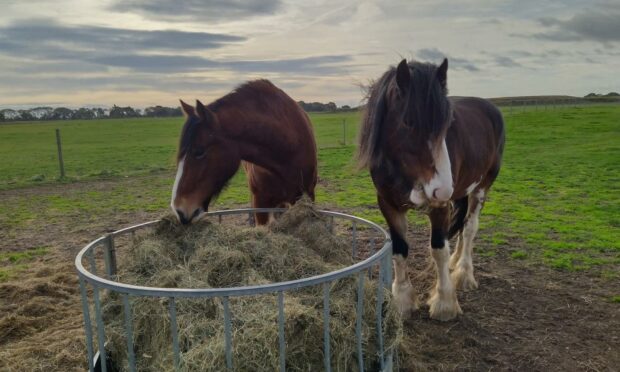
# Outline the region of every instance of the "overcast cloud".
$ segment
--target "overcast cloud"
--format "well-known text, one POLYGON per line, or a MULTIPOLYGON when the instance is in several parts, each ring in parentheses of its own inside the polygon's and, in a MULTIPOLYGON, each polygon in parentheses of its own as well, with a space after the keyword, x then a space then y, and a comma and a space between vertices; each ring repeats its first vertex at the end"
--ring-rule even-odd
POLYGON ((300 3, 292 0, 231 1, 223 0, 211 1, 189 0, 178 3, 165 0, 35 0, 26 2, 11 1, 3 4, 0 28, 0 107, 19 107, 60 104, 69 106, 126 104, 140 106, 159 104, 176 105, 179 98, 213 100, 248 79, 268 78, 298 100, 359 104, 362 98, 359 85, 377 77, 405 57, 439 64, 444 57, 449 59, 448 85, 452 94, 488 97, 520 95, 565 94, 581 96, 591 92, 620 91, 620 2, 608 0, 583 1, 571 0, 506 0, 498 4, 484 0, 361 1, 345 0, 338 2, 319 0, 300 3))

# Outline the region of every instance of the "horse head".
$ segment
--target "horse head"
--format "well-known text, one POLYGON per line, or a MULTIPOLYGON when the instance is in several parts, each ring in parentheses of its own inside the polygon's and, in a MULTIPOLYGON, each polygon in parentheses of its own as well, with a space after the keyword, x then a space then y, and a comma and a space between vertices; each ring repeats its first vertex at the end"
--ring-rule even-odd
POLYGON ((238 169, 241 161, 240 156, 233 143, 223 135, 217 115, 198 100, 195 108, 180 100, 186 120, 181 133, 180 141, 177 158, 177 171, 171 198, 171 207, 181 223, 188 224, 197 221, 207 212, 209 203, 220 193, 238 169))
POLYGON ((448 62, 445 58, 440 66, 415 62, 409 63, 404 59, 396 68, 392 93, 387 96, 388 111, 387 115, 396 123, 396 129, 390 137, 392 151, 397 152, 394 155, 401 159, 401 171, 411 183, 410 201, 418 206, 428 201, 432 204, 448 202, 454 190, 450 158, 446 144, 446 136, 452 117, 451 108, 447 96, 447 72, 448 62))

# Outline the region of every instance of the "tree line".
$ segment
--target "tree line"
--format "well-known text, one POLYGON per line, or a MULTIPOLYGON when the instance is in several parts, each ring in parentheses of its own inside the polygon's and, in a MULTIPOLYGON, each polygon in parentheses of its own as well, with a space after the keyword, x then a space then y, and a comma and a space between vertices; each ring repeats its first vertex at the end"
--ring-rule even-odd
POLYGON ((101 119, 131 118, 144 117, 168 117, 181 116, 182 114, 180 107, 173 108, 169 107, 157 106, 148 107, 143 110, 133 108, 129 106, 119 106, 115 105, 110 108, 88 108, 84 107, 76 109, 72 109, 64 107, 37 107, 29 109, 20 110, 8 109, 0 110, 0 121, 34 121, 57 120, 78 120, 101 119))
MULTIPOLYGON (((119 106, 115 105, 110 108, 88 108, 84 107, 76 109, 72 109, 64 107, 38 107, 20 110, 8 109, 0 110, 0 122, 18 121, 70 120, 108 119, 150 117, 178 117, 183 115, 180 107, 175 107, 153 106, 147 107, 143 110, 133 108, 129 106, 119 106)), ((347 105, 339 107, 333 102, 326 103, 298 101, 298 103, 306 112, 327 112, 348 111, 357 110, 347 105)))

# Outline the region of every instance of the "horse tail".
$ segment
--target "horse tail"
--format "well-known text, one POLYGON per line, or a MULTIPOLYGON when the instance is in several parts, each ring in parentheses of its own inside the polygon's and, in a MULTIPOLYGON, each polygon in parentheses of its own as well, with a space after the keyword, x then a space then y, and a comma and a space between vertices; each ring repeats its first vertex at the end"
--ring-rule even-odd
POLYGON ((450 226, 448 233, 449 240, 453 237, 463 229, 468 209, 468 196, 466 196, 453 202, 453 212, 451 217, 450 226))

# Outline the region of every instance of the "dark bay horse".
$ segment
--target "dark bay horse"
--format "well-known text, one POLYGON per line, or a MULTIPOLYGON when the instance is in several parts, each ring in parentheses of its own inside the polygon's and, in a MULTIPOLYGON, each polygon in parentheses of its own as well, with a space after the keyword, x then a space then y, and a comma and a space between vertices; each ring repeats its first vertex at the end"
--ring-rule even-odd
MULTIPOLYGON (((252 206, 257 208, 282 207, 294 204, 305 192, 314 201, 314 191, 317 180, 317 164, 316 145, 310 120, 300 106, 284 92, 267 80, 257 80, 243 84, 230 93, 206 106, 197 100, 195 108, 181 101, 186 120, 182 130, 177 158, 177 173, 172 192, 171 207, 181 223, 188 224, 199 219, 206 213, 209 204, 223 189, 243 162, 252 196, 252 206)), ((271 216, 259 212, 256 216, 256 224, 266 224, 271 216)))
POLYGON ((406 212, 410 209, 422 209, 428 214, 431 224, 430 250, 437 269, 436 283, 429 296, 430 317, 441 320, 451 320, 461 312, 455 289, 469 290, 477 288, 472 262, 473 240, 478 228, 478 218, 486 196, 500 169, 505 139, 503 119, 498 109, 485 99, 470 97, 447 97, 447 74, 448 62, 445 58, 440 66, 426 63, 402 61, 396 68, 392 67, 370 88, 366 111, 360 134, 359 159, 362 166, 368 167, 377 192, 379 207, 387 222, 391 233, 395 276, 392 291, 401 312, 407 314, 417 308, 417 298, 408 276, 406 260, 408 254, 406 212), (458 236, 455 252, 450 256, 448 238, 458 236))

